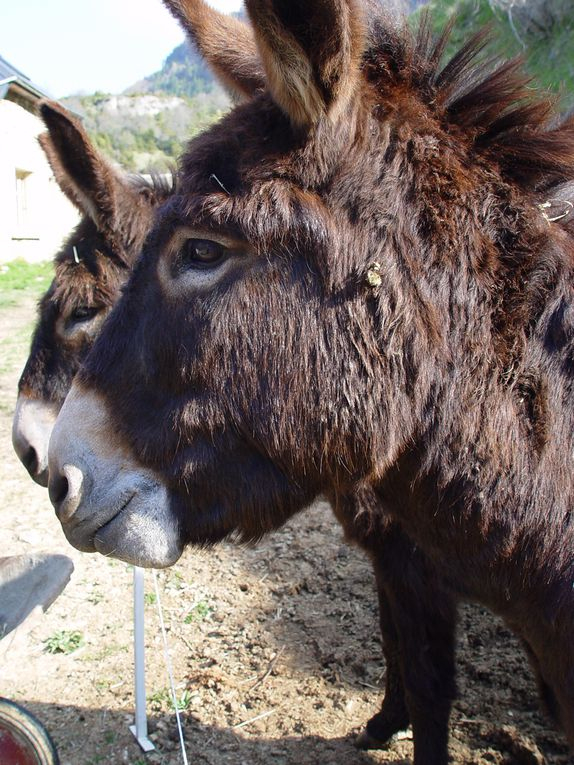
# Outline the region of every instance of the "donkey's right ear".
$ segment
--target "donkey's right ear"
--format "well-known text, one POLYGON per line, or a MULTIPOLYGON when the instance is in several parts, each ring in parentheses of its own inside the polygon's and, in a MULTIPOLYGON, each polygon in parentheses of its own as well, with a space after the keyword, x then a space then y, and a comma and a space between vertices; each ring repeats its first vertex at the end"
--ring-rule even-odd
POLYGON ((255 92, 265 87, 265 75, 251 28, 236 18, 219 12, 210 7, 204 0, 163 0, 164 4, 181 25, 190 39, 195 45, 222 85, 234 99, 239 100, 251 97, 255 92))
POLYGON ((101 231, 114 231, 119 210, 118 201, 120 194, 133 193, 127 183, 113 167, 106 162, 93 146, 86 132, 78 119, 56 102, 45 100, 40 103, 39 114, 49 131, 40 135, 38 139, 61 189, 75 206, 83 213, 90 217, 101 231))
POLYGON ((295 125, 310 128, 326 117, 336 121, 355 97, 367 35, 367 24, 364 0, 245 0, 265 72, 267 82, 275 101, 295 125))

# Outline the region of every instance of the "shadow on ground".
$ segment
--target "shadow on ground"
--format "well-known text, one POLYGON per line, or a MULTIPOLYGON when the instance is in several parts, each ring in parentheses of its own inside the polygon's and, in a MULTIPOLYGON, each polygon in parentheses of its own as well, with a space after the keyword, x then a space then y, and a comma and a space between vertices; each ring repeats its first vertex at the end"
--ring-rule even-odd
MULTIPOLYGON (((57 706, 18 699, 18 703, 34 714, 46 727, 57 747, 62 765, 96 765, 96 763, 142 765, 147 762, 174 765, 182 761, 175 717, 152 716, 148 718, 149 733, 157 746, 156 751, 145 755, 135 741, 128 726, 134 721, 129 713, 112 713, 99 709, 90 709, 80 706, 57 706), (83 752, 89 741, 91 749, 97 741, 98 754, 89 759, 84 759, 83 752), (68 735, 71 730, 83 730, 84 735, 68 735)), ((251 724, 251 733, 202 724, 194 715, 183 714, 182 718, 187 754, 190 763, 204 763, 208 765, 316 765, 372 765, 380 760, 380 753, 362 753, 353 747, 353 736, 328 738, 316 736, 269 738, 256 732, 258 721, 251 724)), ((410 762, 402 756, 392 759, 385 758, 386 763, 397 765, 410 762)))

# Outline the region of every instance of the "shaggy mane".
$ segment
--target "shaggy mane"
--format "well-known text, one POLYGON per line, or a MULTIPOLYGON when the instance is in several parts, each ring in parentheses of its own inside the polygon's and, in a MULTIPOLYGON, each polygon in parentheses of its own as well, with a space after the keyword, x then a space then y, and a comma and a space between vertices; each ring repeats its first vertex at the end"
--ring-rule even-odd
POLYGON ((497 165, 504 179, 530 191, 542 191, 574 178, 574 115, 556 123, 556 99, 547 95, 537 95, 531 87, 532 79, 524 71, 522 58, 505 61, 483 55, 486 47, 493 36, 489 27, 475 34, 443 65, 444 52, 451 33, 452 23, 437 37, 433 34, 428 13, 423 13, 417 32, 413 32, 405 25, 400 29, 381 22, 373 24, 372 33, 373 46, 366 56, 367 78, 385 92, 399 88, 414 91, 449 133, 455 134, 476 152, 497 165))

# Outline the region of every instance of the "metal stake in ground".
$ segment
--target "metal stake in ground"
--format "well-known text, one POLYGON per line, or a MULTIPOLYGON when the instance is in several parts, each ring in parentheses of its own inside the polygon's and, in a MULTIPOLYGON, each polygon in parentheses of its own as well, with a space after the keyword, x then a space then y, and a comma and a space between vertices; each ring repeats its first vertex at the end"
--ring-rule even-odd
POLYGON ((135 686, 135 724, 130 726, 130 730, 144 752, 152 751, 155 747, 148 737, 146 706, 145 675, 144 613, 144 572, 142 568, 134 567, 134 582, 133 586, 134 596, 134 664, 135 686))

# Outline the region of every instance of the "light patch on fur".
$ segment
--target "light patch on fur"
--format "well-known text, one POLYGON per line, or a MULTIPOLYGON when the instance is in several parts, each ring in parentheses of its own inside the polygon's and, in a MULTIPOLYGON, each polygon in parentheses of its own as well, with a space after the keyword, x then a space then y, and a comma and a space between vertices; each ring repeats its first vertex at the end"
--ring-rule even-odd
POLYGON ((56 321, 55 331, 61 340, 79 348, 80 345, 87 340, 92 342, 101 330, 102 324, 112 310, 108 307, 104 307, 100 310, 92 318, 85 320, 71 321, 70 319, 60 315, 56 321))
POLYGON ((354 96, 359 75, 361 57, 366 38, 365 25, 360 4, 350 0, 331 0, 325 3, 325 10, 331 10, 332 28, 326 28, 317 23, 314 30, 316 41, 315 50, 306 50, 300 43, 297 32, 284 28, 271 3, 260 0, 252 0, 246 4, 253 23, 255 36, 267 77, 267 81, 274 99, 295 125, 309 128, 315 126, 325 117, 334 122, 339 119, 354 96))
POLYGON ((273 19, 266 19, 265 34, 259 33, 256 27, 256 36, 265 65, 270 89, 277 103, 288 115, 294 124, 302 126, 316 124, 326 112, 326 105, 314 81, 311 63, 295 40, 287 40, 284 32, 273 19))
POLYGON ((176 18, 234 99, 249 98, 255 90, 264 88, 265 80, 251 28, 246 24, 233 17, 215 10, 202 0, 163 0, 166 6, 176 18))

